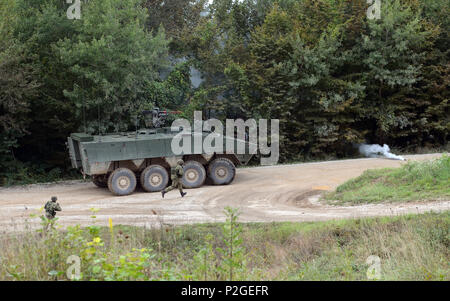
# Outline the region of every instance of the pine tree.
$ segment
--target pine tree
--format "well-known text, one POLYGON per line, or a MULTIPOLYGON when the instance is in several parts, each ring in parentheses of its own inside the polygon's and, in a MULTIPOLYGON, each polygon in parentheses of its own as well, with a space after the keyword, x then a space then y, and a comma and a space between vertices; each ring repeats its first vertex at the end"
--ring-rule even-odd
POLYGON ((72 87, 64 91, 64 95, 76 104, 79 118, 86 120, 87 125, 86 132, 98 131, 103 133, 111 131, 127 130, 129 125, 134 123, 129 119, 138 113, 142 106, 152 105, 147 98, 148 92, 154 81, 160 81, 159 74, 167 65, 168 43, 162 28, 153 34, 145 31, 143 26, 146 22, 147 14, 145 9, 139 7, 139 0, 117 1, 113 0, 93 1, 84 5, 83 17, 77 25, 77 33, 75 37, 58 42, 55 48, 59 54, 63 63, 68 69, 73 77, 72 87))

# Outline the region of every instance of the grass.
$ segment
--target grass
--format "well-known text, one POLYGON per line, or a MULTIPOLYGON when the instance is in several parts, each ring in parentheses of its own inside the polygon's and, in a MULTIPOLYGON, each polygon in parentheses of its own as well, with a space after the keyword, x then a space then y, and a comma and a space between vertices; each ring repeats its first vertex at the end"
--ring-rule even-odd
POLYGON ((334 204, 356 204, 369 203, 392 202, 401 202, 444 199, 450 199, 450 156, 444 154, 442 157, 434 160, 419 162, 409 162, 405 165, 399 168, 390 168, 370 170, 365 171, 362 175, 356 178, 352 179, 337 187, 336 191, 325 195, 324 198, 328 200, 332 200, 334 204))
POLYGON ((241 224, 235 220, 220 224, 187 225, 176 227, 163 226, 158 229, 148 229, 128 226, 92 227, 83 228, 73 227, 65 231, 54 230, 47 234, 32 232, 10 235, 3 235, 0 239, 0 280, 66 280, 67 258, 72 255, 81 257, 82 280, 226 280, 230 278, 229 267, 233 267, 233 280, 367 280, 368 256, 377 256, 380 260, 380 280, 450 280, 450 258, 449 247, 450 211, 446 212, 378 218, 369 218, 319 222, 291 223, 255 223, 241 224), (236 253, 229 253, 231 243, 236 253))

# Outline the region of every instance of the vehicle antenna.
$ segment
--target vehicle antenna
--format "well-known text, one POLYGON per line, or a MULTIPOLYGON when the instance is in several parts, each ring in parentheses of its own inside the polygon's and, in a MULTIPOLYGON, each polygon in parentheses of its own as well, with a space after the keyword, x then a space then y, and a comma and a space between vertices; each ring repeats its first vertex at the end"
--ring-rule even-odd
POLYGON ((99 103, 97 103, 98 115, 98 133, 100 137, 101 135, 101 127, 100 112, 100 108, 99 103))
POLYGON ((85 100, 83 97, 83 121, 84 133, 86 133, 86 119, 85 104, 85 100))
POLYGON ((136 130, 135 135, 135 139, 137 139, 138 131, 138 126, 139 114, 136 110, 136 114, 135 127, 135 132, 136 130))

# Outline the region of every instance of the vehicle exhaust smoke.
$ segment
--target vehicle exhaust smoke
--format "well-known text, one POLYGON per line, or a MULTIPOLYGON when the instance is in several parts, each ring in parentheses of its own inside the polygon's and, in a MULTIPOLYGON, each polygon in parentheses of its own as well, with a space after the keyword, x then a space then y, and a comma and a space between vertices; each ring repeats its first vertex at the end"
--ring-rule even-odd
POLYGON ((371 158, 385 158, 389 159, 407 161, 404 157, 397 155, 391 153, 390 150, 389 146, 385 144, 381 146, 377 144, 358 144, 357 146, 360 153, 365 156, 371 158))

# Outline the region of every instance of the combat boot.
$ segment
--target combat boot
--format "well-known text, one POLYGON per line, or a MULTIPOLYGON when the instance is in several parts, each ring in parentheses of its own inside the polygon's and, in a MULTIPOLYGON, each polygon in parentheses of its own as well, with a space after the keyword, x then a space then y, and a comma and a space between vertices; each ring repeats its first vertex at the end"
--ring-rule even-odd
POLYGON ((181 197, 184 197, 187 193, 188 192, 180 192, 181 197))
POLYGON ((166 192, 164 191, 166 190, 163 190, 161 191, 162 197, 163 199, 166 192))

